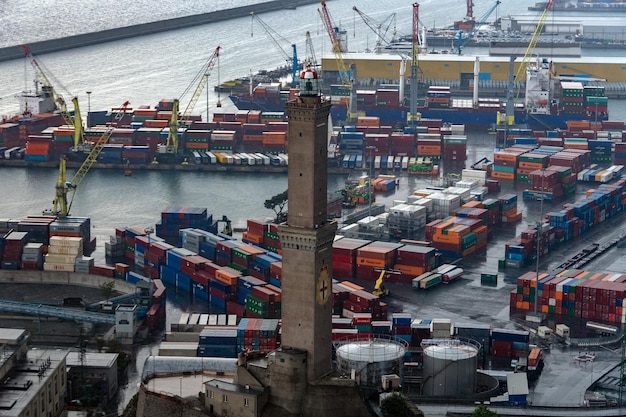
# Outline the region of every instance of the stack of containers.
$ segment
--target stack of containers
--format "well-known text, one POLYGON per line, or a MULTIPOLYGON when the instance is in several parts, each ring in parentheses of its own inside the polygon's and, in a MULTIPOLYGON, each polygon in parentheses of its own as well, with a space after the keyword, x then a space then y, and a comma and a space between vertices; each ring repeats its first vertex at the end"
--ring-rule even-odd
POLYGON ((589 165, 590 161, 590 152, 587 150, 568 149, 551 155, 549 165, 554 166, 560 166, 571 167, 572 173, 576 174, 589 165))
POLYGON ((269 318, 279 318, 281 315, 281 289, 268 285, 256 286, 252 287, 252 292, 246 296, 245 306, 246 317, 269 318))
POLYGON ((504 223, 511 223, 515 222, 520 221, 522 217, 522 213, 518 212, 517 205, 517 194, 508 193, 497 197, 500 202, 501 211, 502 215, 501 220, 504 223))
POLYGON ((392 313, 392 334, 395 339, 399 341, 404 341, 410 345, 412 341, 412 331, 411 324, 413 319, 410 313, 397 312, 399 313, 392 313))
POLYGON ((198 357, 211 357, 232 358, 236 358, 238 353, 237 348, 237 336, 238 326, 207 326, 199 333, 199 340, 197 354, 198 357))
POLYGON ((561 101, 560 99, 561 113, 564 114, 570 114, 579 115, 585 113, 585 104, 584 89, 581 82, 565 81, 560 82, 560 93, 561 101))
POLYGON ((498 179, 515 181, 515 173, 518 166, 518 160, 521 155, 527 152, 527 149, 515 148, 507 148, 505 149, 494 153, 494 164, 492 165, 491 176, 498 179))
POLYGON ((76 258, 82 256, 83 252, 83 239, 79 237, 51 236, 47 254, 45 255, 43 269, 46 271, 55 271, 74 272, 75 266, 76 258))
POLYGON ((198 254, 212 261, 216 261, 217 247, 218 242, 225 240, 229 240, 228 236, 221 235, 217 235, 213 233, 208 232, 204 241, 199 242, 199 250, 198 254))
POLYGON ((395 132, 390 135, 389 140, 389 151, 391 155, 414 156, 415 154, 415 136, 414 134, 395 132))
POLYGON ((358 131, 360 127, 361 129, 366 130, 370 128, 379 128, 380 126, 380 119, 379 117, 371 116, 359 116, 357 119, 357 123, 356 126, 358 131))
POLYGON ((97 160, 99 163, 110 164, 118 164, 122 162, 122 155, 123 149, 125 145, 121 144, 105 144, 98 155, 97 160))
POLYGON ((75 268, 74 272, 79 273, 90 274, 94 266, 94 258, 85 256, 78 256, 75 260, 75 268))
POLYGON ((412 279, 426 272, 431 271, 438 266, 439 260, 436 249, 432 247, 414 245, 410 244, 407 244, 397 249, 397 259, 393 269, 402 273, 398 278, 403 282, 411 282, 412 279))
POLYGON ((477 220, 470 221, 470 225, 462 224, 464 219, 456 217, 448 217, 441 222, 433 226, 434 232, 432 235, 432 244, 441 254, 443 258, 454 259, 470 255, 475 251, 477 240, 476 234, 472 229, 480 226, 481 222, 477 220))
MULTIPOLYGON (((135 133, 135 129, 121 128, 114 128, 111 132, 108 141, 107 139, 107 144, 120 145, 132 145, 136 143, 134 143, 135 133)), ((102 132, 103 135, 106 132, 102 132)))
POLYGON ((451 91, 449 86, 430 86, 427 92, 427 107, 435 109, 448 108, 450 107, 451 99, 451 91))
POLYGON ((586 112, 591 115, 591 119, 602 120, 608 113, 608 97, 605 96, 605 90, 604 86, 598 86, 586 85, 583 89, 583 96, 584 94, 586 112))
POLYGON ((282 281, 282 261, 275 261, 270 264, 270 274, 269 283, 278 287, 282 286, 280 285, 282 281))
POLYGON ((145 122, 143 121, 155 119, 158 111, 157 109, 141 108, 139 109, 134 109, 132 113, 132 121, 135 122, 145 122))
POLYGON ((23 249, 21 257, 21 261, 19 265, 19 269, 28 270, 41 270, 43 267, 43 243, 26 243, 23 249))
POLYGON ((237 328, 237 352, 250 351, 265 351, 274 350, 280 346, 280 321, 275 319, 242 318, 237 328))
POLYGON ((363 313, 356 313, 356 312, 352 314, 351 323, 352 327, 357 330, 358 337, 365 338, 371 338, 373 335, 372 318, 372 314, 367 312, 363 313))
POLYGON ((146 164, 151 162, 151 157, 155 150, 156 149, 151 149, 151 147, 147 145, 136 145, 132 146, 124 146, 122 150, 122 160, 128 161, 131 164, 146 164))
POLYGON ((431 330, 431 319, 413 319, 411 322, 411 339, 410 346, 415 348, 419 348, 422 341, 428 339, 432 339, 431 330))
POLYGON ((167 251, 166 256, 166 263, 160 267, 160 275, 164 284, 171 285, 184 291, 191 292, 191 277, 181 272, 182 259, 187 256, 195 255, 194 253, 183 248, 174 248, 167 251))
POLYGON ((563 195, 563 189, 558 172, 552 170, 542 169, 540 170, 536 170, 529 173, 528 177, 530 184, 530 188, 536 193, 543 195, 545 199, 549 200, 561 198, 563 195))
POLYGON ((344 130, 344 131, 339 132, 338 139, 338 143, 339 151, 341 155, 363 155, 364 149, 364 142, 365 134, 362 132, 352 131, 348 131, 344 130))
POLYGON ((247 224, 246 231, 243 232, 242 236, 242 240, 259 245, 262 245, 264 242, 265 232, 268 228, 268 224, 266 223, 254 220, 248 219, 247 224))
POLYGON ((379 274, 376 270, 385 269, 392 269, 396 262, 397 249, 403 245, 401 244, 390 242, 374 241, 357 249, 356 258, 356 278, 371 280, 377 279, 379 274))
POLYGON ((463 135, 445 135, 443 138, 443 147, 442 160, 461 160, 463 161, 467 159, 467 136, 463 135))
POLYGON ((440 134, 424 133, 417 133, 417 156, 421 156, 428 157, 432 159, 440 159, 442 152, 442 139, 440 134))
POLYGON ((255 260, 256 256, 264 254, 266 252, 264 250, 254 246, 250 245, 241 245, 237 247, 232 249, 231 254, 231 262, 229 265, 230 267, 239 271, 243 274, 247 274, 251 268, 255 260))
POLYGON ((264 233, 264 242, 262 247, 267 250, 279 254, 282 252, 278 232, 278 225, 274 223, 270 223, 264 233))
POLYGON ((432 200, 433 204, 433 211, 432 213, 433 217, 443 218, 449 216, 451 212, 455 212, 460 206, 461 202, 459 195, 439 193, 435 193, 428 196, 428 199, 432 200))
POLYGON ((53 222, 49 224, 50 236, 57 236, 82 238, 83 243, 82 246, 84 255, 90 255, 96 247, 96 238, 91 238, 91 225, 90 218, 84 217, 64 217, 62 218, 58 218, 53 222))
POLYGON ((44 136, 30 135, 26 144, 24 156, 24 160, 35 161, 45 161, 49 160, 50 155, 52 138, 48 136, 44 136))
MULTIPOLYGON (((168 136, 162 137, 162 133, 165 127, 142 127, 135 130, 134 139, 134 145, 146 147, 152 152, 156 152, 160 146, 165 145, 167 137, 168 136)), ((168 121, 164 121, 166 126, 168 121)), ((162 152, 165 152, 164 148, 162 152)))
POLYGON ((616 143, 615 144, 615 158, 613 162, 618 165, 626 165, 626 142, 618 142, 616 143))
POLYGON ((342 317, 352 318, 356 313, 370 313, 372 317, 376 317, 376 319, 381 319, 381 314, 379 306, 379 297, 372 294, 364 290, 358 290, 350 291, 349 290, 347 299, 343 300, 342 309, 342 317))
POLYGON ((492 198, 481 201, 477 207, 486 209, 487 211, 486 219, 488 227, 494 226, 500 224, 502 220, 502 207, 500 199, 493 199, 492 198))
POLYGON ((453 329, 451 319, 435 318, 431 322, 431 335, 433 339, 449 339, 453 333, 453 329))
POLYGON ((236 299, 236 291, 238 284, 238 279, 242 274, 238 271, 226 266, 221 267, 217 266, 213 267, 213 264, 208 265, 214 270, 214 279, 212 278, 209 283, 209 303, 213 306, 225 311, 226 307, 228 301, 232 301, 236 299))
POLYGON ((626 295, 626 275, 618 273, 599 273, 575 269, 566 269, 555 275, 542 273, 538 276, 530 271, 517 278, 517 287, 511 292, 510 301, 511 312, 525 312, 536 309, 551 316, 557 316, 578 319, 595 320, 606 323, 619 324, 626 322, 626 314, 624 306, 624 299, 626 295))
POLYGON ((493 356, 500 358, 516 358, 526 355, 528 350, 529 336, 529 332, 525 331, 506 329, 492 329, 491 334, 491 347, 490 351, 493 356))
POLYGON ((194 228, 187 228, 179 230, 179 238, 178 247, 182 247, 196 253, 200 253, 201 245, 205 241, 210 238, 211 233, 205 230, 194 228))
MULTIPOLYGON (((17 232, 13 231, 4 237, 4 249, 2 252, 2 269, 19 269, 20 263, 24 249, 28 240, 28 232, 17 232)), ((75 265, 72 261, 72 267, 75 265)))
POLYGON ((399 97, 399 90, 391 88, 380 88, 376 90, 376 106, 391 109, 395 109, 399 108, 400 104, 399 97))
POLYGON ((4 147, 10 148, 19 145, 20 141, 20 137, 19 124, 13 123, 4 123, 0 125, 0 145, 4 147))
POLYGON ((175 248, 174 246, 167 243, 158 238, 144 236, 136 237, 136 241, 148 241, 147 249, 143 253, 144 262, 143 271, 144 275, 152 279, 160 278, 160 274, 161 266, 166 264, 167 251, 175 248))
POLYGON ((161 212, 161 219, 156 225, 156 235, 171 244, 178 244, 180 231, 181 229, 192 228, 196 228, 212 232, 216 232, 213 228, 212 215, 208 215, 206 208, 187 207, 185 206, 170 205, 161 212))
POLYGON ((283 131, 267 131, 262 133, 262 137, 263 151, 272 154, 276 154, 286 152, 287 142, 287 132, 283 131))
MULTIPOLYGON (((276 112, 268 111, 262 111, 260 115, 260 123, 268 124, 272 122, 283 121, 285 120, 285 112, 280 111, 276 112)), ((276 91, 278 91, 278 88, 276 88, 276 91)))
POLYGON ((224 240, 217 242, 216 248, 216 254, 215 261, 218 265, 223 266, 227 266, 231 264, 232 260, 232 250, 237 247, 243 245, 244 243, 239 241, 233 240, 224 240))
POLYGON ((523 154, 518 157, 518 168, 516 169, 516 173, 515 180, 521 183, 528 183, 529 181, 528 175, 534 171, 543 169, 547 167, 549 162, 549 155, 530 151, 530 152, 523 154))
MULTIPOLYGON (((232 130, 212 130, 211 134, 209 150, 214 151, 232 151, 235 145, 235 136, 236 132, 232 130)), ((261 139, 261 145, 262 143, 262 137, 261 139)))
POLYGON ((407 238, 416 236, 424 227, 426 223, 427 208, 413 204, 398 204, 389 209, 387 220, 387 227, 389 228, 389 232, 394 234, 396 236, 407 238))
MULTIPOLYGON (((601 140, 592 140, 588 142, 588 147, 591 153, 590 158, 592 163, 602 163, 611 162, 612 158, 612 148, 614 144, 612 140, 601 140)), ((616 148, 616 155, 617 153, 617 146, 616 148)))
POLYGON ((461 180, 466 181, 478 181, 478 186, 485 186, 487 179, 487 170, 463 169, 461 176, 461 180))
POLYGON ((41 243, 45 245, 49 244, 50 231, 50 225, 56 220, 56 216, 47 216, 28 216, 24 219, 20 220, 17 225, 17 231, 22 232, 28 232, 28 236, 27 238, 28 242, 41 243))
POLYGON ((185 149, 190 150, 197 150, 208 151, 211 138, 211 130, 204 130, 188 129, 185 133, 185 149))
POLYGON ((263 133, 266 129, 266 124, 254 123, 250 122, 242 124, 242 146, 241 150, 245 152, 259 152, 263 151, 263 133))
POLYGON ((471 192, 471 188, 459 187, 449 187, 441 191, 445 194, 455 195, 459 197, 460 203, 465 203, 472 200, 471 192))
MULTIPOLYGON (((366 151, 365 155, 369 157, 370 156, 378 156, 387 155, 389 151, 390 145, 390 135, 386 134, 378 133, 365 133, 364 137, 364 141, 363 152, 366 151)), ((377 168, 383 168, 381 167, 374 167, 377 168)))
POLYGON ((370 242, 366 240, 347 238, 343 238, 333 241, 332 254, 333 277, 339 279, 350 279, 356 276, 356 261, 358 249, 359 249, 367 245, 370 242))
POLYGON ((245 306, 247 296, 252 294, 253 287, 258 286, 264 286, 268 283, 261 279, 250 276, 241 276, 238 280, 238 285, 236 289, 230 287, 227 289, 229 293, 236 294, 237 296, 237 302, 245 306))

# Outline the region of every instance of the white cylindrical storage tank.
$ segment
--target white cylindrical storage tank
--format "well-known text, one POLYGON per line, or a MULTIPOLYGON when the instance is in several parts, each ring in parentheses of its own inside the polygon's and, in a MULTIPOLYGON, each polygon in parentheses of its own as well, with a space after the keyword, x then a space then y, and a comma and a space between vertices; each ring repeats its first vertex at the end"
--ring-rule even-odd
POLYGON ((476 383, 477 361, 477 350, 474 346, 457 341, 445 341, 441 340, 431 344, 423 342, 423 366, 424 372, 423 395, 430 396, 450 396, 459 397, 474 394, 476 383))
POLYGON ((402 377, 401 373, 403 366, 403 360, 407 347, 405 343, 382 338, 374 338, 366 340, 357 340, 351 341, 341 344, 336 344, 336 359, 338 371, 348 376, 354 375, 356 381, 363 387, 369 387, 377 389, 380 385, 382 375, 395 374, 402 377))

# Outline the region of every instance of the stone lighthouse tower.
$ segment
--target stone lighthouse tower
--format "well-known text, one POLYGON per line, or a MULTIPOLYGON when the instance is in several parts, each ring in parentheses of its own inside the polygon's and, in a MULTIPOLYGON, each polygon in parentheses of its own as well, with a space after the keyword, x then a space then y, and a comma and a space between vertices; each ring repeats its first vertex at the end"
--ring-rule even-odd
POLYGON ((279 232, 283 255, 282 346, 307 351, 306 379, 313 382, 332 371, 332 302, 331 298, 332 256, 332 245, 336 229, 336 223, 327 221, 327 153, 328 119, 331 103, 320 94, 317 73, 310 67, 301 72, 299 96, 285 105, 289 121, 288 151, 289 157, 288 182, 288 223, 280 227, 279 232))

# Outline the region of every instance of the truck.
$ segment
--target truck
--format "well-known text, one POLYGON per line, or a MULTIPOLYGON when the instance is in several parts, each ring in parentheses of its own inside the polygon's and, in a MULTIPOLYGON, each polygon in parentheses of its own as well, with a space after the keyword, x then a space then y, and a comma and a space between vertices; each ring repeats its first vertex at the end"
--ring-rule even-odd
POLYGON ((433 271, 442 274, 442 282, 447 284, 455 279, 460 277, 463 273, 463 269, 452 264, 443 264, 433 271))
POLYGON ((436 285, 442 282, 442 274, 431 271, 430 272, 426 272, 420 275, 412 280, 412 287, 419 289, 427 289, 436 285))

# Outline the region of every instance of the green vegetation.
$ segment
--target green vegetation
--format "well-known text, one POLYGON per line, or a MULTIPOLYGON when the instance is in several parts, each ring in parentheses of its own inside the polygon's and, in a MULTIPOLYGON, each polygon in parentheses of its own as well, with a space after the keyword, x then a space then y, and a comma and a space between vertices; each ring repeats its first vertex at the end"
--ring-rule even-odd
POLYGON ((472 417, 498 417, 497 413, 490 410, 484 405, 479 405, 474 411, 471 416, 472 417))
POLYGON ((99 286, 101 292, 103 296, 106 300, 110 300, 109 299, 113 293, 115 288, 115 281, 112 280, 104 283, 99 286))
POLYGON ((284 192, 274 196, 264 202, 264 207, 274 211, 276 215, 275 219, 275 223, 283 223, 286 219, 286 215, 283 211, 288 201, 288 192, 286 189, 284 192))
POLYGON ((408 415, 409 410, 409 406, 408 402, 404 396, 398 393, 394 393, 382 401, 381 407, 381 411, 384 417, 404 417, 408 415))

